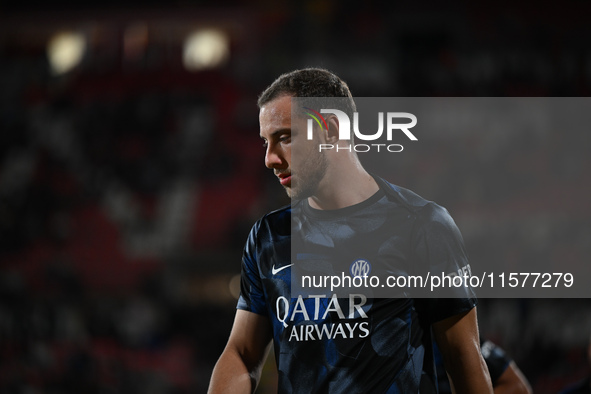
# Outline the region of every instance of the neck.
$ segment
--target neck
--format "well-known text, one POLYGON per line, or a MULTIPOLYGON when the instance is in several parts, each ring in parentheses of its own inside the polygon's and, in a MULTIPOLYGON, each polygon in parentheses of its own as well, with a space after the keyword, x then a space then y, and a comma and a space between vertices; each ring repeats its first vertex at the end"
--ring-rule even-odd
POLYGON ((329 210, 340 209, 360 203, 368 199, 379 190, 379 186, 371 175, 367 173, 355 155, 350 157, 346 154, 340 156, 339 159, 332 160, 333 165, 329 166, 324 178, 320 183, 317 192, 312 196, 308 198, 308 203, 312 208, 324 210, 329 210))

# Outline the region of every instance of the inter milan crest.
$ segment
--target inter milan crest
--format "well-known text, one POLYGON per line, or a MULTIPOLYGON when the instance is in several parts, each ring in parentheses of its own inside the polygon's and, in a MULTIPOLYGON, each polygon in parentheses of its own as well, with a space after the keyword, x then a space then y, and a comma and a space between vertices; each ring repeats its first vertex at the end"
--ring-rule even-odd
POLYGON ((351 264, 350 268, 350 272, 352 277, 363 277, 368 276, 371 271, 371 265, 368 260, 362 259, 357 259, 351 264))

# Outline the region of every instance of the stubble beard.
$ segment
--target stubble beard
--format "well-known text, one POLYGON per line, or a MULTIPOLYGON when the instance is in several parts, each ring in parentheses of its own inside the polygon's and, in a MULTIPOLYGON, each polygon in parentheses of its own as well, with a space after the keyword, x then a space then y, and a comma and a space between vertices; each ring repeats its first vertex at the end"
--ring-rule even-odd
POLYGON ((302 163, 300 163, 299 168, 295 173, 295 182, 292 181, 291 187, 286 187, 287 195, 293 200, 301 200, 314 195, 318 189, 320 183, 325 176, 327 171, 327 159, 325 155, 315 150, 312 150, 312 154, 306 158, 302 158, 302 163))

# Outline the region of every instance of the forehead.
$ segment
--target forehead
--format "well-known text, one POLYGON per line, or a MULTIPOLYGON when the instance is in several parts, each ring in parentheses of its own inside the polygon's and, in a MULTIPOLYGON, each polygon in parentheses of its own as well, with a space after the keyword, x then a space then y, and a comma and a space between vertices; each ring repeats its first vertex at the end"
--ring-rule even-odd
POLYGON ((291 127, 291 96, 285 95, 274 99, 261 107, 259 114, 259 119, 261 131, 261 135, 266 132, 271 132, 275 130, 291 127))

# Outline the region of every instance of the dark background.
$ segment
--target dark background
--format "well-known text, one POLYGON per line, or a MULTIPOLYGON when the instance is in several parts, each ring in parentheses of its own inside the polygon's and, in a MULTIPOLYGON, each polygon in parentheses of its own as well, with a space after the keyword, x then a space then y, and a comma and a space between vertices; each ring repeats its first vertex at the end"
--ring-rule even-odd
MULTIPOLYGON (((257 94, 281 73, 305 66, 328 67, 346 80, 355 96, 588 96, 591 88, 591 29, 588 21, 591 3, 581 0, 550 6, 459 2, 384 5, 380 2, 214 2, 96 1, 73 7, 66 2, 2 2, 0 14, 0 393, 204 393, 214 364, 225 344, 233 319, 241 250, 251 225, 261 214, 290 202, 263 163, 264 150, 258 135, 257 94), (188 35, 201 28, 217 28, 229 37, 228 61, 212 69, 189 71, 182 65, 183 42, 188 35), (80 65, 59 76, 51 71, 46 49, 49 39, 61 31, 80 32, 88 44, 80 65)), ((521 132, 509 139, 485 133, 457 134, 420 148, 424 155, 403 157, 400 167, 377 169, 377 173, 447 207, 462 229, 472 264, 550 260, 573 264, 588 264, 591 208, 589 133, 563 135, 559 129, 547 134, 521 132)), ((586 350, 591 329, 590 300, 484 300, 479 309, 481 332, 507 350, 528 377, 536 393, 553 393, 589 372, 586 350)), ((272 362, 263 376, 260 392, 273 392, 272 362)))

